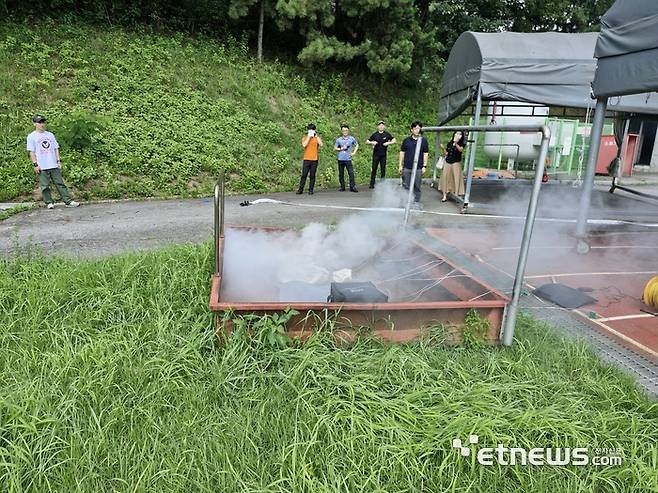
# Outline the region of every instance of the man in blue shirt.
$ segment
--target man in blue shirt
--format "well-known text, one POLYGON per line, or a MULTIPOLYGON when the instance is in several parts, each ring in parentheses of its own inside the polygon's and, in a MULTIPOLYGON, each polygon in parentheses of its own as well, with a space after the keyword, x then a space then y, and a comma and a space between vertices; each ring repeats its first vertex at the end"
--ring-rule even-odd
POLYGON ((349 181, 350 192, 358 192, 355 185, 353 166, 352 162, 352 158, 356 153, 358 149, 358 143, 355 138, 350 135, 349 126, 345 124, 341 126, 341 131, 342 135, 336 139, 334 150, 338 152, 338 167, 339 175, 340 191, 345 191, 344 171, 347 167, 349 181))

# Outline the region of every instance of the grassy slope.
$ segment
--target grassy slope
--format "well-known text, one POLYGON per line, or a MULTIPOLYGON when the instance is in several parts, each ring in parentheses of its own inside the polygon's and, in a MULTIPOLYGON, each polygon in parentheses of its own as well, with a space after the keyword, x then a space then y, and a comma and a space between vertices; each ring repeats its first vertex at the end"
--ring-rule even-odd
POLYGON ((611 492, 656 491, 658 405, 635 391, 630 380, 597 360, 584 347, 561 340, 544 327, 522 318, 513 349, 447 349, 432 343, 387 347, 364 341, 351 348, 335 348, 320 339, 302 348, 272 349, 238 335, 221 349, 213 345, 212 322, 206 307, 212 259, 208 244, 80 263, 26 256, 0 260, 0 478, 3 491, 155 491, 314 491, 428 491, 611 492), (452 438, 466 439, 469 433, 479 434, 481 444, 520 446, 610 447, 623 449, 623 467, 481 466, 460 457, 451 447, 452 438))
MULTIPOLYGON (((37 111, 48 115, 51 128, 63 143, 64 172, 83 198, 208 193, 219 170, 228 172, 230 191, 292 190, 295 186, 301 159, 300 139, 307 123, 313 120, 329 145, 338 134, 341 121, 350 123, 358 140, 366 140, 379 117, 388 119, 391 131, 401 137, 411 119, 431 120, 434 104, 430 98, 420 103, 410 101, 407 93, 393 86, 377 89, 370 83, 347 82, 339 73, 313 73, 279 62, 257 63, 241 43, 175 35, 168 36, 110 28, 100 29, 70 22, 43 21, 20 23, 8 20, 0 21, 0 141, 0 201, 31 194, 35 180, 25 154, 25 136, 31 129, 30 116, 37 111)), ((327 145, 321 155, 320 184, 336 185, 335 156, 327 145)), ((356 158, 357 176, 362 183, 369 174, 369 148, 356 158)))

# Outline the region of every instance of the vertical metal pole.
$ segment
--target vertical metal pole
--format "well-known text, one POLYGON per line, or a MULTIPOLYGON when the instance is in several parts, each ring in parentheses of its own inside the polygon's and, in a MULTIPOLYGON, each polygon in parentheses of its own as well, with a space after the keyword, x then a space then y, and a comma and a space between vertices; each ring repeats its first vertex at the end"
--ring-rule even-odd
POLYGON ((224 237, 225 213, 225 176, 223 170, 220 175, 221 196, 220 197, 221 200, 220 205, 221 205, 220 212, 220 226, 219 235, 222 239, 224 237))
POLYGON ((506 315, 503 330, 503 344, 506 346, 511 346, 513 340, 519 300, 523 284, 524 276, 535 218, 544 169, 545 161, 547 156, 551 133, 549 126, 544 126, 542 130, 542 140, 539 155, 539 159, 535 174, 532 192, 528 208, 515 276, 514 282, 512 299, 506 310, 506 315))
POLYGON ((219 233, 219 192, 219 183, 217 182, 214 188, 214 218, 213 241, 214 248, 215 268, 215 273, 219 273, 219 247, 218 243, 219 233))
MULTIPOLYGON (((422 145, 422 141, 423 137, 421 132, 416 142, 412 172, 411 179, 409 185, 409 190, 407 203, 405 208, 404 225, 406 229, 408 221, 410 210, 411 203, 413 195, 415 182, 415 178, 417 173, 417 166, 422 145)), ((403 172, 404 174, 404 167, 403 172)))
MULTIPOLYGON (((469 152, 469 157, 467 169, 466 183, 464 201, 464 207, 467 207, 469 202, 472 182, 472 177, 474 166, 476 150, 477 150, 477 132, 473 132, 473 139, 472 146, 469 152)), ((476 107, 475 111, 474 124, 477 127, 480 123, 482 99, 482 93, 480 88, 478 85, 476 107)))
POLYGON ((441 155, 442 155, 442 153, 440 149, 440 132, 436 132, 436 137, 434 153, 433 168, 432 182, 435 183, 437 178, 437 172, 436 163, 441 155))
POLYGON ((214 187, 214 239, 215 267, 215 273, 221 274, 220 269, 221 268, 219 255, 220 255, 219 246, 220 238, 224 238, 224 213, 225 205, 224 172, 222 171, 219 178, 214 187))
POLYGON ((598 98, 596 104, 590 137, 590 142, 588 154, 588 158, 578 214, 576 229, 576 237, 581 239, 585 237, 586 231, 587 221, 593 188, 596 165, 598 158, 600 144, 607 104, 607 98, 598 98))
MULTIPOLYGON (((438 161, 440 154, 440 132, 436 131, 434 153, 433 161, 434 165, 432 166, 433 170, 432 179, 432 183, 436 182, 437 175, 436 162, 438 161)), ((440 111, 441 105, 441 99, 439 95, 439 101, 437 109, 437 127, 440 126, 441 115, 440 111)))

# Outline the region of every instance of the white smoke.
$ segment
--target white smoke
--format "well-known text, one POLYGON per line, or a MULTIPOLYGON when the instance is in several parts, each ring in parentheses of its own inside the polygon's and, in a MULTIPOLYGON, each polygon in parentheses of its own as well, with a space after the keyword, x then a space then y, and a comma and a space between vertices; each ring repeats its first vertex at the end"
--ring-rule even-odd
POLYGON ((375 262, 384 249, 391 244, 402 231, 403 210, 390 211, 406 202, 406 192, 398 184, 398 180, 379 182, 373 196, 373 207, 390 209, 384 212, 370 212, 348 216, 334 226, 313 222, 300 230, 227 229, 225 238, 222 299, 228 301, 326 301, 331 280, 348 280, 352 271, 370 262, 375 262))

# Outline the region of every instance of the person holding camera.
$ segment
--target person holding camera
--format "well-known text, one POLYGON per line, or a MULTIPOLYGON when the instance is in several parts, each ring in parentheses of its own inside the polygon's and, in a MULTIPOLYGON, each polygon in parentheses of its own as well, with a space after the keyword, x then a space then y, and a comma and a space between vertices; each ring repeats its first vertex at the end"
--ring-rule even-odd
POLYGON ((340 191, 345 191, 345 184, 344 175, 345 169, 347 169, 349 180, 350 192, 358 192, 355 185, 355 181, 352 161, 352 157, 356 154, 359 146, 357 140, 352 136, 350 134, 349 126, 344 123, 341 127, 341 136, 336 139, 334 150, 338 152, 338 169, 339 175, 340 191))
POLYGON ((439 183, 439 188, 442 193, 442 202, 447 202, 449 192, 460 196, 464 196, 464 178, 462 168, 462 154, 466 145, 466 137, 464 133, 460 131, 455 131, 450 141, 445 148, 441 146, 445 154, 445 163, 443 167, 439 183))
POLYGON ((303 193, 307 177, 310 173, 308 194, 313 196, 317 168, 319 159, 319 148, 323 146, 323 141, 317 133, 315 124, 311 123, 307 127, 307 133, 302 140, 302 145, 304 149, 302 172, 298 189, 296 194, 301 194, 303 193))
POLYGON ((48 209, 54 209, 55 207, 50 189, 50 182, 52 181, 56 187, 66 207, 72 208, 81 205, 73 199, 66 185, 63 180, 61 172, 61 162, 59 150, 59 145, 53 133, 46 130, 46 118, 40 115, 36 115, 31 119, 36 129, 27 136, 27 150, 35 172, 39 177, 39 181, 42 197, 48 209))

